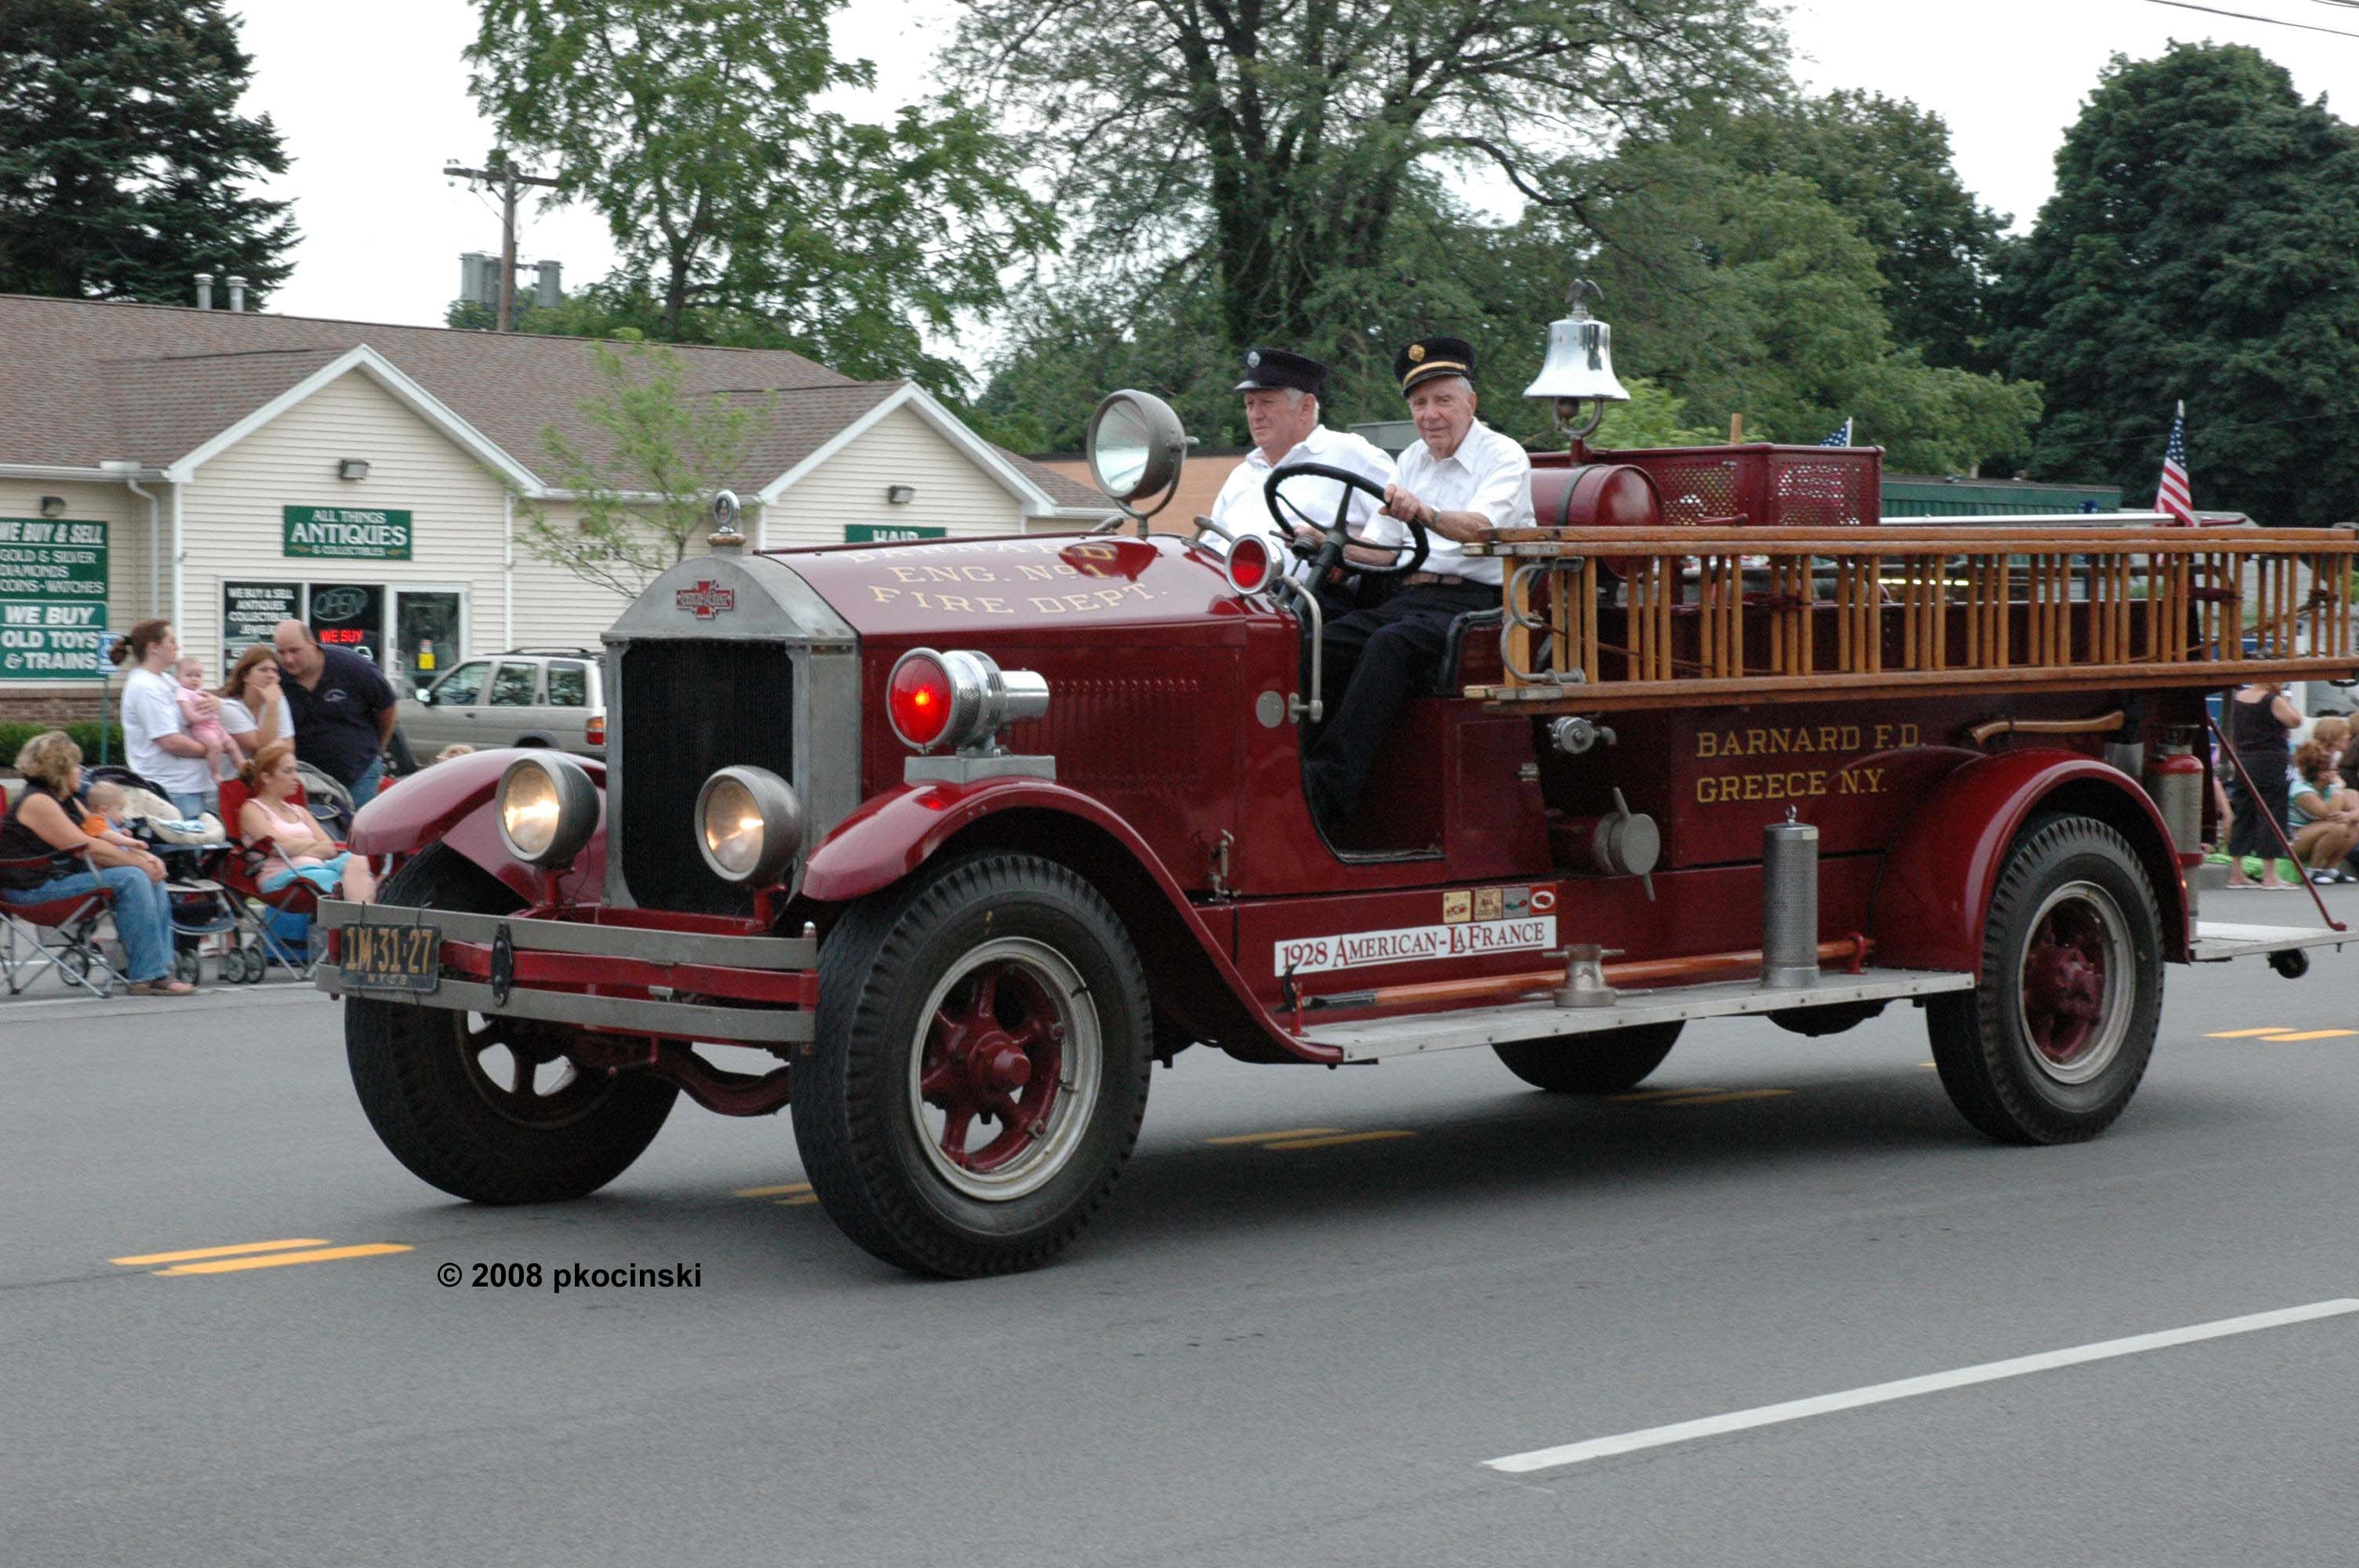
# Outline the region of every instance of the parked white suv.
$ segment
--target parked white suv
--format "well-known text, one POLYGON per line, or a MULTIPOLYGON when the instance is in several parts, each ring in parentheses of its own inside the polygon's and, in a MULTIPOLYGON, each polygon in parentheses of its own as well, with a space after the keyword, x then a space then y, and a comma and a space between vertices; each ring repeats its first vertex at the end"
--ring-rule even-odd
POLYGON ((538 745, 599 758, 604 757, 606 712, 598 654, 585 649, 526 648, 466 660, 433 678, 432 684, 399 702, 399 724, 419 765, 427 764, 447 746, 462 742, 481 749, 538 745))

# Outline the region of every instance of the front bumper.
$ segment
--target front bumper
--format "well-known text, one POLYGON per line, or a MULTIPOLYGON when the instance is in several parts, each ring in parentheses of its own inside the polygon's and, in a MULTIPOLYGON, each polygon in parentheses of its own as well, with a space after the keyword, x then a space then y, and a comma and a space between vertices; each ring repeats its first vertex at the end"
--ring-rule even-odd
POLYGON ((605 1033, 775 1047, 814 1038, 818 946, 816 937, 777 937, 725 929, 681 928, 697 916, 666 916, 645 911, 585 910, 578 919, 489 915, 437 909, 321 901, 315 923, 330 935, 330 954, 315 969, 315 985, 331 995, 357 994, 389 1002, 564 1024, 605 1033), (441 933, 439 970, 431 991, 353 989, 339 963, 342 930, 358 925, 432 926, 441 933))

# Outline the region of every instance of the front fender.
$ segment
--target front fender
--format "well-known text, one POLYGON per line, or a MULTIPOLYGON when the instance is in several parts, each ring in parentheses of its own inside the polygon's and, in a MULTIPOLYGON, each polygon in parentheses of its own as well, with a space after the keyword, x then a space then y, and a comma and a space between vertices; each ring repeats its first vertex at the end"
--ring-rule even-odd
MULTIPOLYGON (((462 755, 430 766, 397 781, 359 809, 353 825, 349 847, 366 856, 409 856, 439 842, 467 858, 531 901, 542 896, 538 871, 509 855, 491 812, 499 780, 519 750, 510 748, 462 755)), ((603 883, 605 845, 603 812, 605 765, 598 760, 576 757, 599 790, 602 818, 587 845, 560 881, 560 892, 569 898, 596 898, 603 883)))
POLYGON ((2165 956, 2176 962, 2189 959, 2186 888, 2168 827, 2143 789, 2117 768, 2077 753, 2048 749, 2026 749, 1977 759, 1960 767, 1938 784, 1896 838, 1884 859, 1871 907, 1871 932, 1879 966, 1980 972, 1986 916, 2009 848, 2036 810, 2064 809, 2095 817, 2122 833, 2146 871, 2157 899, 2165 956))
POLYGON ((824 903, 847 903, 886 886, 918 869, 957 832, 983 817, 1015 808, 1049 809, 1085 820, 1113 835, 1154 878, 1177 906, 1187 907, 1185 893, 1140 836, 1124 820, 1091 796, 1045 780, 1010 776, 965 784, 938 783, 906 784, 874 797, 841 822, 808 860, 799 888, 800 895, 824 903))

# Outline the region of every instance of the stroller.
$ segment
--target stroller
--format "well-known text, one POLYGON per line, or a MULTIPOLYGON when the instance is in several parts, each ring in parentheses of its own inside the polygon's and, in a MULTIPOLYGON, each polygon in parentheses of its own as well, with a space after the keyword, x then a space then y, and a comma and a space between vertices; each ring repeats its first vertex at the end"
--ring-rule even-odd
POLYGON ((125 829, 164 862, 167 872, 165 890, 174 944, 174 977, 193 983, 200 979, 202 945, 209 936, 224 936, 221 976, 224 981, 238 979, 245 962, 235 934, 245 924, 244 908, 220 879, 223 863, 234 848, 218 819, 207 813, 191 821, 182 818, 160 789, 139 774, 119 765, 87 769, 88 783, 114 783, 126 793, 125 829))

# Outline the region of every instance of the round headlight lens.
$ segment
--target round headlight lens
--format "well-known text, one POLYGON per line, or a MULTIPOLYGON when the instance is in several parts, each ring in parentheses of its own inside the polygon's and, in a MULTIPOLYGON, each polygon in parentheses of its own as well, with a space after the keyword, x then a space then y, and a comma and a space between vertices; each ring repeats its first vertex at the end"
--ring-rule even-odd
POLYGON ((503 840, 511 853, 528 863, 557 868, 570 864, 594 831, 601 813, 597 788, 582 767, 562 753, 537 752, 519 757, 503 773, 495 799, 496 818, 503 840))
POLYGON ((501 808, 501 824, 513 848, 528 860, 545 853, 555 836, 560 810, 555 784, 547 773, 532 768, 517 774, 510 786, 504 789, 501 808))
POLYGON ((701 788, 696 805, 697 842, 709 869, 727 881, 761 887, 777 883, 801 848, 803 823, 799 801, 789 784, 766 769, 734 765, 714 773, 701 788))
POLYGON ((939 742, 951 724, 956 693, 948 668, 931 650, 915 649, 900 656, 886 682, 888 715, 895 730, 906 743, 923 751, 939 742))
POLYGON ((703 832, 708 855, 728 872, 741 878, 750 874, 760 862, 765 827, 757 803, 743 783, 733 778, 717 781, 706 802, 703 832))

